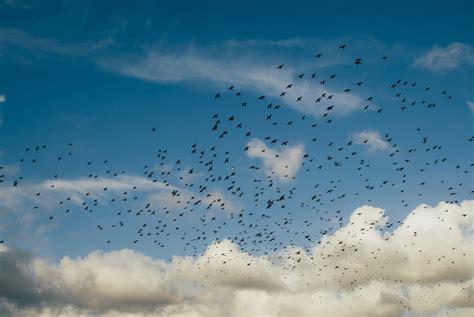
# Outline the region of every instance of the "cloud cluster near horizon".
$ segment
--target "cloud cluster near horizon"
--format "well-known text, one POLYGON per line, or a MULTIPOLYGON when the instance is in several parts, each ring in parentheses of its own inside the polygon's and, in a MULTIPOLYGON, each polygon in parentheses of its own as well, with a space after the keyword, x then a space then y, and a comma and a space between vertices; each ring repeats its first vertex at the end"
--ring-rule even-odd
POLYGON ((465 201, 458 205, 442 203, 434 207, 420 205, 409 214, 399 227, 390 232, 380 232, 388 220, 382 209, 364 205, 353 212, 347 224, 332 234, 325 235, 308 253, 296 246, 290 246, 265 256, 250 255, 228 240, 217 241, 209 245, 206 251, 197 258, 176 256, 168 263, 129 249, 104 252, 99 250, 78 258, 64 257, 58 264, 8 246, 0 246, 0 312, 5 315, 25 316, 58 313, 64 316, 77 316, 83 314, 96 314, 104 316, 251 316, 387 316, 441 316, 448 310, 452 316, 469 316, 473 311, 474 281, 470 264, 472 257, 474 201, 465 201))

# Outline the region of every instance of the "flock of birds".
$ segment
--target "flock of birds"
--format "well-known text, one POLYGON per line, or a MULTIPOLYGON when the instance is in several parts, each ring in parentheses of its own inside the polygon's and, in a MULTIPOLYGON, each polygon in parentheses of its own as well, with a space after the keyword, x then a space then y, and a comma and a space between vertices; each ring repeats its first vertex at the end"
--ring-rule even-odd
MULTIPOLYGON (((457 203, 458 192, 469 185, 462 181, 473 165, 451 162, 443 151, 443 144, 437 143, 419 127, 413 131, 414 147, 401 148, 389 131, 382 131, 381 136, 388 147, 381 160, 390 176, 396 173, 399 177, 380 180, 371 176, 373 165, 380 163, 361 157, 363 150, 362 146, 372 140, 331 140, 326 144, 320 144, 321 135, 328 136, 326 123, 333 125, 338 117, 334 115, 336 95, 326 91, 310 100, 321 112, 321 118, 291 112, 292 117, 279 114, 285 106, 290 91, 299 85, 299 81, 307 78, 323 89, 336 79, 338 74, 332 74, 326 78, 320 78, 316 72, 297 74, 294 82, 287 82, 278 96, 252 95, 233 85, 213 95, 218 111, 210 117, 209 134, 215 144, 209 147, 194 141, 180 158, 172 158, 168 148, 159 149, 155 158, 144 164, 141 173, 147 179, 171 187, 164 191, 170 204, 162 206, 145 200, 138 186, 131 186, 128 190, 118 193, 106 187, 101 191, 109 193, 106 207, 93 191, 82 193, 80 208, 92 214, 101 208, 113 208, 116 212, 113 224, 96 223, 97 229, 104 232, 104 244, 113 244, 118 229, 127 227, 127 217, 136 216, 140 224, 136 230, 136 238, 129 243, 153 242, 160 248, 167 247, 165 241, 182 241, 185 252, 197 257, 208 243, 229 239, 247 253, 264 255, 293 246, 303 245, 308 253, 323 235, 330 234, 347 223, 346 214, 340 209, 332 210, 336 203, 356 197, 375 196, 383 190, 390 189, 400 198, 411 188, 416 187, 421 197, 429 181, 422 176, 438 169, 452 168, 461 181, 456 184, 448 183, 443 179, 436 180, 444 185, 450 203, 457 203), (307 129, 311 143, 318 147, 319 155, 303 154, 299 174, 286 173, 282 182, 272 170, 266 174, 258 162, 246 167, 242 158, 250 150, 248 142, 255 137, 260 137, 269 148, 275 148, 275 159, 279 159, 278 151, 292 146, 292 141, 287 135, 287 129, 307 129), (254 134, 249 118, 259 121, 266 131, 279 126, 279 134, 259 136, 254 134), (231 136, 244 144, 239 152, 235 152, 225 140, 231 136), (347 178, 358 178, 363 185, 357 188, 343 186, 347 178), (266 109, 261 119, 253 117, 251 104, 266 109), (189 229, 184 224, 186 217, 199 217, 189 229), (298 177, 307 179, 303 189, 296 186, 298 177), (215 188, 219 188, 223 194, 215 195, 215 188), (173 178, 183 186, 173 185, 173 178), (228 201, 243 202, 234 205, 228 201), (430 158, 420 163, 420 158, 430 158)), ((447 90, 435 91, 429 86, 423 86, 413 81, 399 79, 387 84, 387 89, 399 102, 401 112, 418 105, 428 108, 435 108, 453 98, 447 90), (423 91, 423 97, 418 99, 410 96, 423 91)), ((115 172, 108 168, 108 159, 101 162, 88 161, 84 164, 92 169, 88 176, 91 180, 126 175, 125 171, 115 172), (99 163, 104 172, 97 172, 92 168, 99 163)), ((57 202, 59 210, 48 214, 47 221, 52 222, 77 208, 77 201, 68 197, 63 197, 57 202)), ((45 144, 26 148, 17 163, 35 165, 41 153, 50 150, 45 144)), ((364 110, 372 110, 375 117, 384 110, 374 103, 375 96, 366 96, 360 107, 364 110)), ((24 174, 8 180, 5 175, 0 175, 0 182, 21 189, 26 180, 24 174)), ((287 254, 294 264, 285 269, 296 270, 303 254, 287 254)), ((350 94, 366 84, 358 80, 353 86, 341 89, 341 93, 350 94)), ((68 154, 55 157, 60 161, 74 155, 74 144, 68 143, 68 154)), ((365 61, 356 56, 352 61, 360 72, 365 61)), ((54 180, 61 180, 59 173, 53 173, 50 191, 55 191, 54 180)), ((393 221, 378 230, 385 231, 401 223, 393 221)), ((30 198, 34 201, 49 193, 38 191, 30 198)), ((275 73, 286 71, 286 64, 275 65, 275 73)), ((315 56, 316 61, 325 58, 324 54, 318 52, 315 56)), ((301 95, 296 97, 295 103, 306 102, 301 95)), ((381 62, 388 63, 391 59, 382 55, 381 62)), ((408 207, 409 203, 402 197, 401 206, 408 207)), ((348 46, 344 43, 338 48, 347 52, 348 46)), ((159 129, 151 128, 151 134, 159 134, 159 129)), ((474 142, 474 136, 469 136, 465 142, 474 142)), ((221 263, 224 267, 230 260, 223 258, 221 263)), ((340 244, 341 249, 351 247, 340 244)), ((37 204, 34 210, 42 208, 37 204)))

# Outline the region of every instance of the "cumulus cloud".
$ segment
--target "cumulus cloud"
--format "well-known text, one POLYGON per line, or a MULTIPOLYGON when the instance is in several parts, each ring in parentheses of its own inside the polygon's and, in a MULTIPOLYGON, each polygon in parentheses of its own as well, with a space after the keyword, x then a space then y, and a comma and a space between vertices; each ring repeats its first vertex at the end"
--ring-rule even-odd
POLYGON ((284 146, 279 150, 273 149, 266 145, 265 142, 259 139, 254 139, 247 143, 248 148, 247 155, 252 158, 258 158, 262 160, 264 169, 267 175, 276 176, 279 181, 286 182, 294 178, 296 174, 301 167, 304 154, 304 145, 300 143, 292 146, 284 146))
POLYGON ((474 65, 474 48, 470 45, 457 42, 454 42, 445 47, 441 47, 435 46, 424 55, 415 60, 414 66, 427 69, 436 72, 451 70, 461 66, 469 66, 474 65))
POLYGON ((465 201, 460 204, 441 203, 433 207, 421 204, 409 214, 399 227, 390 232, 382 231, 388 219, 382 209, 368 206, 360 207, 353 212, 347 224, 332 234, 325 235, 308 254, 294 245, 265 256, 250 255, 228 240, 211 243, 203 254, 195 258, 176 256, 168 263, 129 249, 108 252, 96 251, 84 257, 72 258, 66 256, 57 263, 34 257, 30 254, 5 246, 0 249, 0 312, 7 316, 48 316, 52 315, 75 316, 95 314, 105 316, 265 316, 329 316, 333 317, 380 316, 446 316, 468 316, 473 313, 474 280, 470 261, 473 256, 473 215, 474 201, 465 201))
POLYGON ((363 145, 367 147, 370 152, 385 151, 389 149, 390 147, 389 143, 385 141, 381 138, 379 131, 365 130, 363 131, 354 133, 351 138, 356 144, 363 145))

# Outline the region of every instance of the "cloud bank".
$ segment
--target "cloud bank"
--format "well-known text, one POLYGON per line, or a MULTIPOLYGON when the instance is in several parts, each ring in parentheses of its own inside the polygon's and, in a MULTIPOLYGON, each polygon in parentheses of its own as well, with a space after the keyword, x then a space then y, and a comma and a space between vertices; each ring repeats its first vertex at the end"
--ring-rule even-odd
POLYGON ((474 311, 474 282, 471 262, 473 255, 473 200, 455 204, 441 203, 434 207, 420 205, 409 214, 399 227, 390 232, 380 232, 388 220, 382 209, 368 206, 360 207, 353 212, 347 224, 334 233, 324 236, 308 254, 298 247, 290 246, 267 256, 250 255, 228 240, 211 243, 203 254, 196 258, 176 256, 168 263, 129 249, 105 252, 99 250, 78 258, 65 257, 57 263, 42 259, 8 246, 0 246, 0 312, 5 316, 77 316, 89 314, 104 316, 232 316, 323 316, 327 317, 384 316, 470 316, 474 311))

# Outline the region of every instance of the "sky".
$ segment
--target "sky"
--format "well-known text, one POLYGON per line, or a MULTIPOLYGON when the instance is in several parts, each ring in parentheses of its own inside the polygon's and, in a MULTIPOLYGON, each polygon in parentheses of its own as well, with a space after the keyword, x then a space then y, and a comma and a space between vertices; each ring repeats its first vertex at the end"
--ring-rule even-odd
POLYGON ((220 1, 40 1, 0 0, 0 316, 470 316, 474 315, 473 240, 473 132, 474 5, 472 1, 357 1, 242 1, 227 3, 220 1))

